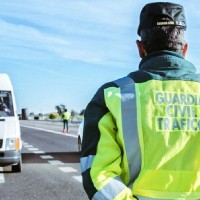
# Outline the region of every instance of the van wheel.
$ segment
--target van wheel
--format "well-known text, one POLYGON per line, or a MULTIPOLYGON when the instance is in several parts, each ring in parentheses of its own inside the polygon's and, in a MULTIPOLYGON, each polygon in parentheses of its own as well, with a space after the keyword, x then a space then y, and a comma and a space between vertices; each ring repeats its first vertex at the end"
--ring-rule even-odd
POLYGON ((22 159, 20 156, 20 159, 19 163, 15 164, 17 165, 12 165, 12 172, 14 173, 18 173, 22 171, 22 159))
POLYGON ((81 152, 81 147, 82 145, 80 137, 78 137, 78 151, 81 152))

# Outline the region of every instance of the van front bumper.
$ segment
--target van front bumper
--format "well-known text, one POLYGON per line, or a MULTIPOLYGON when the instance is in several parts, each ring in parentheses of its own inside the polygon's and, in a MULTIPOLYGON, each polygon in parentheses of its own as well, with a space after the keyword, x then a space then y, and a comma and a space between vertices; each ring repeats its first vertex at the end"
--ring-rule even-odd
POLYGON ((0 166, 3 166, 15 164, 19 163, 21 158, 21 151, 3 151, 5 152, 0 152, 0 166))

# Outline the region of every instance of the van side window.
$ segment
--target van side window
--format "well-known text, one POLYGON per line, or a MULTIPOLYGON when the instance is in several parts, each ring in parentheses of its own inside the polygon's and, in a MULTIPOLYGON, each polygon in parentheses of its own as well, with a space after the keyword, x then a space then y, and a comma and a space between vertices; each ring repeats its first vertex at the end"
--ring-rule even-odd
POLYGON ((10 91, 0 91, 0 117, 13 116, 14 116, 13 103, 12 96, 10 91))

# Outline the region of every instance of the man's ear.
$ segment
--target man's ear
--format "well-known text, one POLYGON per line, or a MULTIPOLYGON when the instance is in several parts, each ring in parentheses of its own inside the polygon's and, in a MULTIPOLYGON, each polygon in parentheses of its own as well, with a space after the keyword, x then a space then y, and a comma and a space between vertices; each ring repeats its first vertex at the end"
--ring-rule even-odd
POLYGON ((136 42, 138 49, 139 54, 141 58, 144 58, 146 56, 146 52, 141 41, 137 40, 136 41, 136 42))
POLYGON ((188 45, 187 42, 184 46, 182 53, 182 54, 185 58, 188 48, 188 45))

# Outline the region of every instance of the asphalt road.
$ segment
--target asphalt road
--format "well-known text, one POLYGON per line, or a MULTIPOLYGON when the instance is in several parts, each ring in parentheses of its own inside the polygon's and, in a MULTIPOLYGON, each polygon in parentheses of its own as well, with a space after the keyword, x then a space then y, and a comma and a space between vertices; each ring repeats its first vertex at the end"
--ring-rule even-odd
POLYGON ((62 124, 60 123, 25 121, 21 121, 21 128, 23 144, 22 159, 23 164, 21 173, 11 173, 9 165, 8 167, 0 168, 0 200, 73 200, 84 200, 88 199, 82 187, 82 181, 80 173, 80 164, 79 162, 80 156, 78 152, 77 141, 77 134, 78 124, 70 124, 70 129, 69 134, 62 134, 62 124))

